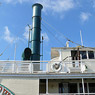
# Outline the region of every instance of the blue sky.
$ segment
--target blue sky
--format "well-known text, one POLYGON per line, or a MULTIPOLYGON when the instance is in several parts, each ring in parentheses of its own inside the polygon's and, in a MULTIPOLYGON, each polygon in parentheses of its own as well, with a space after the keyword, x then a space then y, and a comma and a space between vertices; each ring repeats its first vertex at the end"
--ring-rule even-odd
MULTIPOLYGON (((21 56, 23 51, 24 51, 24 48, 28 46, 28 29, 27 24, 33 25, 32 24, 32 5, 35 3, 40 3, 43 5, 42 16, 42 32, 41 32, 44 37, 44 60, 50 60, 51 53, 51 47, 64 47, 66 43, 67 40, 63 37, 64 35, 74 42, 81 44, 80 33, 80 29, 82 32, 82 34, 84 46, 89 47, 95 47, 95 0, 0 0, 1 4, 0 5, 0 55, 4 50, 4 53, 0 56, 0 60, 8 60, 6 59, 14 60, 14 56, 15 42, 17 47, 16 50, 16 60, 21 60, 21 56), (56 31, 52 28, 53 26, 56 30, 56 31), (52 27, 49 26, 51 25, 52 27), (7 50, 6 48, 7 46, 7 50)), ((71 48, 72 47, 76 47, 77 45, 70 43, 71 48)))

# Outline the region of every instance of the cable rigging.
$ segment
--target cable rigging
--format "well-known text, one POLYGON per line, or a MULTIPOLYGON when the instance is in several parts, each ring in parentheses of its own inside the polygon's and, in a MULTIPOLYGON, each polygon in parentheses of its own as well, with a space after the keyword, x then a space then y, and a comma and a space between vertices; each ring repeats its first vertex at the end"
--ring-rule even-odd
MULTIPOLYGON (((10 42, 0 54, 0 56, 2 56, 6 50, 10 47, 10 42)), ((19 36, 18 35, 22 32, 17 32, 19 33, 15 34, 16 36, 15 40, 14 38, 12 42, 16 41, 18 37, 19 39, 19 36)))
POLYGON ((48 32, 52 34, 52 35, 59 43, 65 47, 65 46, 55 35, 51 32, 50 31, 43 23, 41 23, 48 32))
MULTIPOLYGON (((78 48, 85 48, 95 50, 95 48, 87 47, 86 47, 75 42, 71 40, 65 36, 60 32, 56 30, 56 29, 43 19, 41 20, 43 21, 54 30, 58 33, 59 33, 68 41, 74 44, 78 45, 78 48)), ((50 33, 52 33, 51 31, 50 33)), ((48 28, 48 30, 49 30, 49 29, 48 28)), ((55 35, 54 36, 55 38, 55 35)), ((57 38, 57 37, 56 36, 56 38, 57 38)), ((60 41, 59 40, 59 42, 60 42, 60 41)), ((63 43, 62 42, 62 44, 63 44, 63 43)))
POLYGON ((57 31, 56 29, 43 19, 42 19, 45 23, 58 33, 59 33, 68 41, 75 44, 79 46, 83 47, 85 47, 71 40, 65 36, 60 32, 57 31))

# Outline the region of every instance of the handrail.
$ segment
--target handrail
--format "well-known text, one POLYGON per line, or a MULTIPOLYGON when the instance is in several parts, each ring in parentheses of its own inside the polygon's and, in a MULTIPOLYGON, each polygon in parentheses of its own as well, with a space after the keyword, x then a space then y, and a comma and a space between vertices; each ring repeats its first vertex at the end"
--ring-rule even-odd
MULTIPOLYGON (((90 61, 86 60, 88 61, 82 60, 68 60, 66 61, 61 61, 61 64, 60 63, 60 61, 0 61, 0 73, 17 73, 22 72, 33 73, 34 71, 41 72, 47 72, 45 73, 54 72, 56 71, 53 71, 51 67, 57 62, 58 63, 61 65, 62 65, 62 66, 61 70, 56 72, 57 73, 61 73, 59 72, 63 73, 61 72, 66 73, 68 72, 71 73, 71 70, 76 71, 76 70, 81 73, 84 73, 85 71, 85 66, 88 67, 87 70, 88 68, 89 70, 89 66, 93 65, 92 66, 90 69, 92 68, 93 69, 94 66, 95 68, 95 65, 92 63, 95 63, 95 60, 93 61, 94 60, 90 61), (41 68, 42 64, 44 68, 41 68), (79 68, 76 67, 80 66, 79 67, 79 68), (89 64, 91 65, 86 65, 89 64), (75 67, 74 65, 75 63, 75 67), (78 64, 80 65, 77 65, 78 64)), ((95 70, 92 70, 93 72, 94 74, 95 72, 95 70)))
MULTIPOLYGON (((61 62, 59 60, 57 61, 51 61, 47 60, 43 61, 28 61, 16 60, 17 61, 13 60, 0 60, 0 62, 25 62, 23 63, 27 62, 31 62, 29 63, 34 62, 39 62, 37 63, 42 62, 61 62)), ((81 61, 85 62, 86 61, 91 62, 95 62, 95 59, 83 59, 81 60, 69 60, 72 61, 81 61)), ((68 61, 67 59, 66 61, 68 61)), ((70 56, 69 55, 69 57, 70 57, 70 56)))

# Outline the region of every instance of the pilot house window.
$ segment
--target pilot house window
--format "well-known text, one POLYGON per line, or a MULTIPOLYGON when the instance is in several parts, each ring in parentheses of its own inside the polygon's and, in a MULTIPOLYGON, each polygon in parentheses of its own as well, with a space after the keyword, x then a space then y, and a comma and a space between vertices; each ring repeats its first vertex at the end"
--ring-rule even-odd
POLYGON ((80 51, 80 56, 81 54, 82 59, 87 59, 86 51, 80 51))
POLYGON ((71 52, 72 60, 80 60, 82 58, 83 59, 87 59, 87 55, 88 55, 88 59, 95 59, 94 52, 95 51, 84 51, 72 50, 71 52))
POLYGON ((87 59, 87 56, 86 51, 80 51, 75 50, 71 51, 72 60, 80 60, 82 58, 83 59, 87 59))
POLYGON ((94 59, 94 52, 92 51, 88 51, 88 55, 89 59, 94 59))

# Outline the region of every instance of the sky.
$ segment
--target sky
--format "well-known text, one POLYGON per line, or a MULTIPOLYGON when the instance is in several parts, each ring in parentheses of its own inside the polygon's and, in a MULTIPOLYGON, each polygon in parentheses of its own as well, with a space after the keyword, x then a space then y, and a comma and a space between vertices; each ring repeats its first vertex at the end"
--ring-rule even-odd
MULTIPOLYGON (((42 28, 41 33, 43 37, 44 35, 43 49, 44 47, 43 59, 46 60, 50 60, 51 56, 51 48, 54 47, 62 47, 66 46, 66 43, 67 41, 64 36, 65 36, 69 39, 79 44, 81 44, 80 31, 81 31, 83 41, 83 45, 86 47, 95 47, 95 0, 0 0, 1 4, 0 2, 0 60, 9 60, 7 59, 14 60, 22 60, 22 54, 25 48, 28 47, 28 42, 29 28, 27 25, 29 24, 31 27, 32 29, 32 5, 35 3, 39 3, 43 5, 42 13, 41 30, 42 28), (16 46, 16 50, 15 48, 16 46)), ((70 42, 69 41, 69 46, 72 47, 76 47, 77 45, 70 42)), ((30 43, 30 47, 31 49, 31 45, 30 43)))

